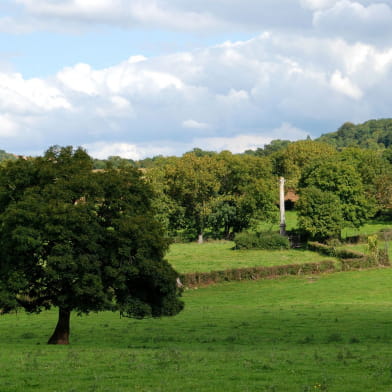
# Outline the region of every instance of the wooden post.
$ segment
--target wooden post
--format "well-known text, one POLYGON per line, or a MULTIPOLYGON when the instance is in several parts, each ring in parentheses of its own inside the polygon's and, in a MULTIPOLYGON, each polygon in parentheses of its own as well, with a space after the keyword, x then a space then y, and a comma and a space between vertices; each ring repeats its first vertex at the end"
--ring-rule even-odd
POLYGON ((280 234, 284 236, 286 235, 286 231, 285 214, 285 188, 284 190, 285 179, 281 176, 279 181, 280 185, 280 234))

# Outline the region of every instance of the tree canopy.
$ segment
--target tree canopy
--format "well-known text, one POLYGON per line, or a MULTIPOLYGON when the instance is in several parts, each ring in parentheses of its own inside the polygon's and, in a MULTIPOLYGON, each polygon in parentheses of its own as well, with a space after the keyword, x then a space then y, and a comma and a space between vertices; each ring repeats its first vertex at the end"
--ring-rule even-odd
POLYGON ((350 122, 345 123, 335 132, 328 133, 321 136, 318 140, 332 145, 338 148, 349 147, 357 147, 369 149, 380 149, 387 148, 392 145, 392 119, 379 119, 377 120, 369 120, 364 123, 356 125, 350 122))
POLYGON ((93 161, 83 149, 51 147, 41 158, 12 161, 0 168, 0 309, 3 314, 20 307, 30 312, 37 312, 54 306, 59 308, 59 321, 49 343, 68 344, 70 312, 87 313, 91 311, 118 310, 124 316, 142 318, 177 314, 184 307, 179 298, 181 294, 176 284, 177 274, 163 257, 168 245, 160 225, 155 219, 151 208, 152 190, 142 179, 139 171, 130 167, 100 171, 92 171, 93 161))
POLYGON ((366 194, 364 185, 360 174, 355 169, 355 167, 347 162, 336 159, 318 160, 313 165, 308 167, 303 173, 299 183, 301 196, 297 206, 300 227, 316 238, 325 238, 333 234, 340 234, 340 230, 344 227, 359 227, 365 223, 375 212, 375 200, 366 194))
POLYGON ((277 199, 276 179, 272 176, 272 169, 270 161, 266 158, 246 155, 235 155, 227 151, 216 154, 202 154, 193 151, 185 154, 180 158, 173 157, 168 159, 161 165, 148 170, 146 176, 157 191, 158 197, 157 201, 160 219, 167 224, 168 230, 172 233, 182 229, 193 233, 193 238, 198 237, 201 243, 206 229, 210 230, 218 237, 228 238, 237 232, 249 226, 253 218, 272 219, 277 216, 277 209, 275 203, 277 199))

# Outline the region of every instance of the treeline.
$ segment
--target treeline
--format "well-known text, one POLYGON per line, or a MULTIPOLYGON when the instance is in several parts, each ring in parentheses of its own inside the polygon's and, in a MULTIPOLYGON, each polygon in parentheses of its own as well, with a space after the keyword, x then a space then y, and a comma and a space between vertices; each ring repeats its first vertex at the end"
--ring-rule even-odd
POLYGON ((242 230, 250 228, 255 229, 260 221, 278 222, 278 176, 284 176, 287 180, 288 187, 301 196, 296 206, 301 230, 309 237, 321 240, 332 237, 339 237, 342 227, 359 227, 376 214, 381 214, 391 210, 392 204, 392 165, 381 149, 375 150, 350 147, 339 149, 319 141, 305 140, 289 143, 269 154, 263 156, 254 154, 233 154, 227 151, 219 153, 192 151, 180 157, 160 158, 153 167, 145 171, 145 177, 153 186, 157 195, 155 206, 160 219, 172 237, 182 235, 195 240, 198 236, 200 241, 205 233, 216 238, 230 238, 242 230))
POLYGON ((379 149, 389 149, 392 145, 392 119, 381 119, 377 120, 370 120, 362 124, 355 125, 349 121, 345 123, 335 132, 322 135, 318 140, 328 143, 338 148, 351 147, 357 147, 376 150, 379 149))
POLYGON ((317 140, 308 139, 295 142, 284 140, 275 140, 261 148, 240 154, 224 151, 219 153, 196 148, 180 157, 168 157, 158 156, 137 161, 114 156, 104 160, 94 160, 94 169, 123 168, 132 167, 141 169, 145 180, 152 186, 155 192, 154 210, 171 238, 182 240, 202 240, 207 235, 214 238, 233 238, 235 234, 247 229, 257 230, 260 221, 278 223, 278 177, 283 176, 286 180, 286 187, 300 196, 296 206, 299 228, 307 237, 319 240, 340 236, 341 229, 347 227, 359 227, 376 214, 384 214, 392 210, 392 120, 372 120, 357 126, 347 122, 336 132, 322 136, 317 140))

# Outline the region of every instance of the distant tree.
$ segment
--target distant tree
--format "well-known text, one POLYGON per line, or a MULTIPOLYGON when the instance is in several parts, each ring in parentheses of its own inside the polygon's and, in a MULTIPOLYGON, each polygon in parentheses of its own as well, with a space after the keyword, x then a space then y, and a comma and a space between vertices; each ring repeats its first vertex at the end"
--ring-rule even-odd
POLYGON ((109 156, 106 162, 106 167, 120 168, 127 167, 134 167, 136 166, 135 162, 131 159, 129 159, 123 158, 119 156, 109 156))
POLYGON ((377 176, 374 182, 375 193, 375 197, 380 208, 382 210, 392 209, 392 173, 388 173, 377 176))
POLYGON ((321 136, 318 140, 332 145, 338 148, 349 147, 357 147, 371 149, 383 149, 391 145, 392 139, 392 119, 381 119, 377 120, 370 120, 358 125, 348 122, 345 123, 335 132, 328 133, 321 136))
POLYGON ((55 330, 48 343, 55 344, 69 344, 70 311, 81 313, 105 310, 119 310, 123 316, 141 318, 177 314, 183 307, 176 284, 177 274, 163 258, 169 244, 162 234, 162 229, 153 216, 151 208, 152 190, 141 178, 139 171, 129 167, 121 170, 113 169, 97 172, 92 171, 93 161, 83 149, 52 147, 40 158, 10 162, 0 169, 0 313, 6 313, 20 307, 29 312, 39 312, 54 306, 59 309, 59 319, 55 330))
POLYGON ((319 212, 312 215, 310 206, 315 206, 318 202, 320 208, 325 210, 325 214, 335 216, 336 221, 343 227, 359 227, 365 223, 375 212, 375 202, 366 194, 360 174, 356 171, 354 167, 346 162, 341 162, 336 159, 327 160, 317 161, 314 165, 307 168, 304 172, 299 183, 301 195, 305 195, 305 200, 297 204, 296 208, 300 217, 299 221, 300 227, 306 230, 314 236, 324 236, 325 230, 319 233, 311 232, 306 228, 311 226, 321 228, 322 226, 317 221, 321 216, 319 212), (321 198, 321 193, 325 194, 325 199, 321 198), (338 219, 336 214, 341 215, 341 219, 338 219), (318 194, 313 188, 319 189, 318 194), (310 201, 313 196, 315 201, 310 201), (312 225, 308 222, 313 220, 312 225))
POLYGON ((268 156, 272 155, 272 154, 284 149, 292 142, 288 140, 275 139, 277 140, 272 140, 269 144, 265 144, 263 148, 258 148, 256 151, 256 155, 259 156, 268 156))
POLYGON ((310 186, 302 190, 300 198, 296 206, 298 213, 298 226, 313 238, 321 241, 330 238, 339 238, 342 227, 344 227, 344 220, 340 200, 338 196, 329 191, 324 191, 313 186, 310 186))
MULTIPOLYGON (((183 214, 185 227, 194 229, 197 233, 199 242, 203 242, 203 236, 207 223, 208 216, 211 211, 211 203, 218 194, 220 186, 220 178, 223 176, 225 169, 223 164, 214 158, 209 156, 198 156, 193 153, 188 153, 179 158, 174 158, 167 160, 160 170, 148 172, 148 176, 159 175, 161 184, 164 194, 174 201, 176 205, 180 206, 183 214)), ((172 209, 174 204, 166 202, 166 207, 172 209)), ((172 221, 177 217, 173 216, 172 221)))
POLYGON ((203 150, 200 148, 193 148, 192 150, 184 154, 185 155, 190 153, 193 154, 198 157, 211 156, 213 156, 217 154, 215 151, 211 151, 203 150))
POLYGON ((391 144, 388 148, 383 151, 383 156, 392 166, 392 146, 391 144))
POLYGON ((249 227, 254 222, 258 220, 273 221, 277 219, 277 210, 276 201, 278 198, 276 179, 272 174, 272 167, 269 159, 250 155, 233 154, 227 151, 218 154, 217 159, 221 161, 226 169, 225 174, 221 179, 219 193, 219 197, 216 198, 209 217, 209 222, 216 233, 223 229, 224 237, 227 238, 249 227))
POLYGON ((363 184, 370 190, 374 182, 377 177, 386 173, 391 170, 391 166, 385 157, 383 157, 381 150, 362 149, 357 147, 355 148, 348 148, 342 149, 338 159, 344 162, 351 164, 361 176, 363 184))
POLYGON ((316 160, 322 160, 327 159, 337 153, 333 147, 325 143, 309 140, 303 140, 291 143, 284 149, 280 150, 271 156, 274 166, 274 170, 277 175, 285 177, 293 187, 296 187, 299 179, 302 173, 308 166, 312 166, 316 160))

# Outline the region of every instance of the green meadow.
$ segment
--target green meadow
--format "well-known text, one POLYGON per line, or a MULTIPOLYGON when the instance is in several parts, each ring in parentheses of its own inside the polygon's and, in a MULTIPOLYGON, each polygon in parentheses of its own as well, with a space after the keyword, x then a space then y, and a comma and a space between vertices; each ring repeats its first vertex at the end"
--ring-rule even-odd
MULTIPOLYGON (((171 318, 136 320, 119 317, 117 313, 103 312, 80 316, 73 313, 71 323, 71 344, 67 346, 54 346, 45 344, 57 321, 56 309, 36 315, 21 313, 0 316, 0 392, 36 391, 41 392, 114 392, 137 391, 150 392, 203 391, 312 392, 316 391, 353 392, 365 391, 388 392, 392 391, 392 268, 375 269, 308 276, 225 283, 184 291, 185 311, 171 318)), ((166 258, 182 273, 264 265, 290 264, 319 261, 327 257, 303 250, 273 251, 232 251, 233 242, 221 241, 202 244, 173 244, 166 258)), ((378 224, 368 226, 369 234, 379 230, 378 224)), ((366 250, 364 244, 351 246, 360 251, 366 250)))
POLYGON ((72 317, 70 346, 49 346, 45 343, 56 322, 56 311, 50 311, 37 315, 17 314, 5 315, 0 318, 0 391, 7 391, 189 391, 334 391, 339 392, 378 391, 392 391, 392 269, 371 270, 215 285, 201 289, 184 291, 186 307, 182 313, 172 318, 137 320, 119 318, 118 314, 108 312, 72 317))
POLYGON ((299 264, 311 262, 317 262, 328 259, 331 260, 337 260, 332 257, 323 256, 316 253, 301 249, 279 250, 275 251, 263 250, 233 250, 234 242, 228 241, 219 241, 215 242, 207 242, 203 244, 192 243, 180 244, 172 244, 166 258, 175 268, 179 273, 202 272, 207 272, 215 270, 223 270, 237 268, 243 268, 257 266, 268 266, 290 264, 299 264))

